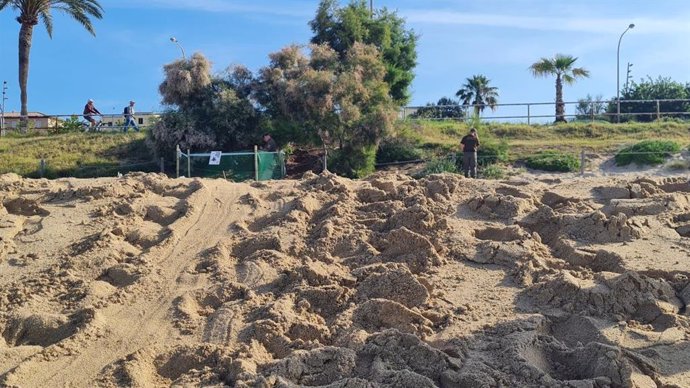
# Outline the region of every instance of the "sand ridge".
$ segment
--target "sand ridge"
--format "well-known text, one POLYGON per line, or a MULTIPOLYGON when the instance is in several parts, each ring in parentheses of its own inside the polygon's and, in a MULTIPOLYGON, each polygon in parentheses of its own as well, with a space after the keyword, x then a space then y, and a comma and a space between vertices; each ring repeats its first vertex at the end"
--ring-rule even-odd
POLYGON ((4 386, 213 386, 268 387, 318 386, 339 387, 681 387, 690 385, 690 329, 687 306, 690 301, 690 185, 687 178, 611 178, 475 181, 452 175, 433 175, 420 180, 385 172, 361 181, 308 173, 299 181, 239 184, 219 180, 171 179, 155 174, 131 174, 118 179, 34 181, 9 174, 0 177, 0 383, 4 386))

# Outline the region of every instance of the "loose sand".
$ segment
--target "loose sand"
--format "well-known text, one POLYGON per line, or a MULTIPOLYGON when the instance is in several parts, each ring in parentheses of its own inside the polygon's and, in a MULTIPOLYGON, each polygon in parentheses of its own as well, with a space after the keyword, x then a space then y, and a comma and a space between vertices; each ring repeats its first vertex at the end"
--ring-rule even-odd
POLYGON ((300 386, 357 387, 690 387, 690 207, 690 186, 686 178, 515 179, 511 181, 479 181, 448 175, 432 176, 422 180, 386 173, 361 181, 309 174, 301 180, 237 185, 219 180, 173 180, 154 174, 95 180, 30 180, 11 175, 0 176, 0 383, 10 387, 177 386, 295 387, 300 386))

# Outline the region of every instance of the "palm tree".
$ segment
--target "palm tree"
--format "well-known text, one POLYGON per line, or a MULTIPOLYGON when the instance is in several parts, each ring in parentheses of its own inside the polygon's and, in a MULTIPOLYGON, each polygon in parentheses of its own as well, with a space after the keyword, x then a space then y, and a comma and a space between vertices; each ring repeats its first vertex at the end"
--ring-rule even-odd
POLYGON ((27 104, 28 97, 27 92, 31 46, 34 26, 41 22, 45 25, 48 35, 52 38, 53 25, 52 10, 58 10, 64 12, 82 25, 89 32, 93 35, 95 34, 90 17, 102 19, 103 10, 97 0, 0 0, 0 12, 8 6, 18 11, 19 15, 16 19, 21 25, 19 33, 19 82, 21 94, 21 113, 22 123, 26 122, 28 113, 27 104))
POLYGON ((465 106, 474 105, 475 115, 479 115, 484 110, 487 105, 494 111, 498 102, 498 96, 497 87, 489 86, 490 80, 482 75, 475 75, 472 77, 466 79, 466 82, 456 94, 462 101, 465 106))
POLYGON ((572 56, 560 54, 556 54, 554 58, 542 58, 537 62, 530 66, 530 70, 535 77, 544 77, 556 75, 556 122, 565 122, 565 107, 563 101, 563 84, 564 80, 568 84, 573 84, 577 78, 589 77, 589 71, 583 68, 574 68, 573 65, 578 58, 572 56))

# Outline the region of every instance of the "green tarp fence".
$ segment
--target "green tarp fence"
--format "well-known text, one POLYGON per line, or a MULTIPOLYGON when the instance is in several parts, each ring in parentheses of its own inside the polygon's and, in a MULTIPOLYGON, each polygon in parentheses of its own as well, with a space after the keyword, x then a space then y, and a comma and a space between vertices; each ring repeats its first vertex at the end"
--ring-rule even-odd
POLYGON ((185 153, 178 149, 177 154, 177 176, 216 178, 222 178, 237 181, 256 180, 263 181, 284 178, 286 174, 285 167, 285 156, 283 152, 263 152, 265 151, 221 153, 219 164, 215 165, 210 164, 211 153, 185 153))

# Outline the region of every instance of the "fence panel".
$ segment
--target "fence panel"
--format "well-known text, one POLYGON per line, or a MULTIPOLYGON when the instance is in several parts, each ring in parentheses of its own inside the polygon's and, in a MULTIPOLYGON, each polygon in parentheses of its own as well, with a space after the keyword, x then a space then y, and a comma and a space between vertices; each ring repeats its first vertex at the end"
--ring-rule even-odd
POLYGON ((260 181, 285 178, 286 174, 285 167, 285 156, 283 152, 266 152, 262 151, 248 152, 221 153, 219 164, 215 165, 210 164, 211 153, 185 153, 178 149, 178 176, 183 175, 189 177, 222 178, 238 182, 250 180, 256 180, 260 181))

